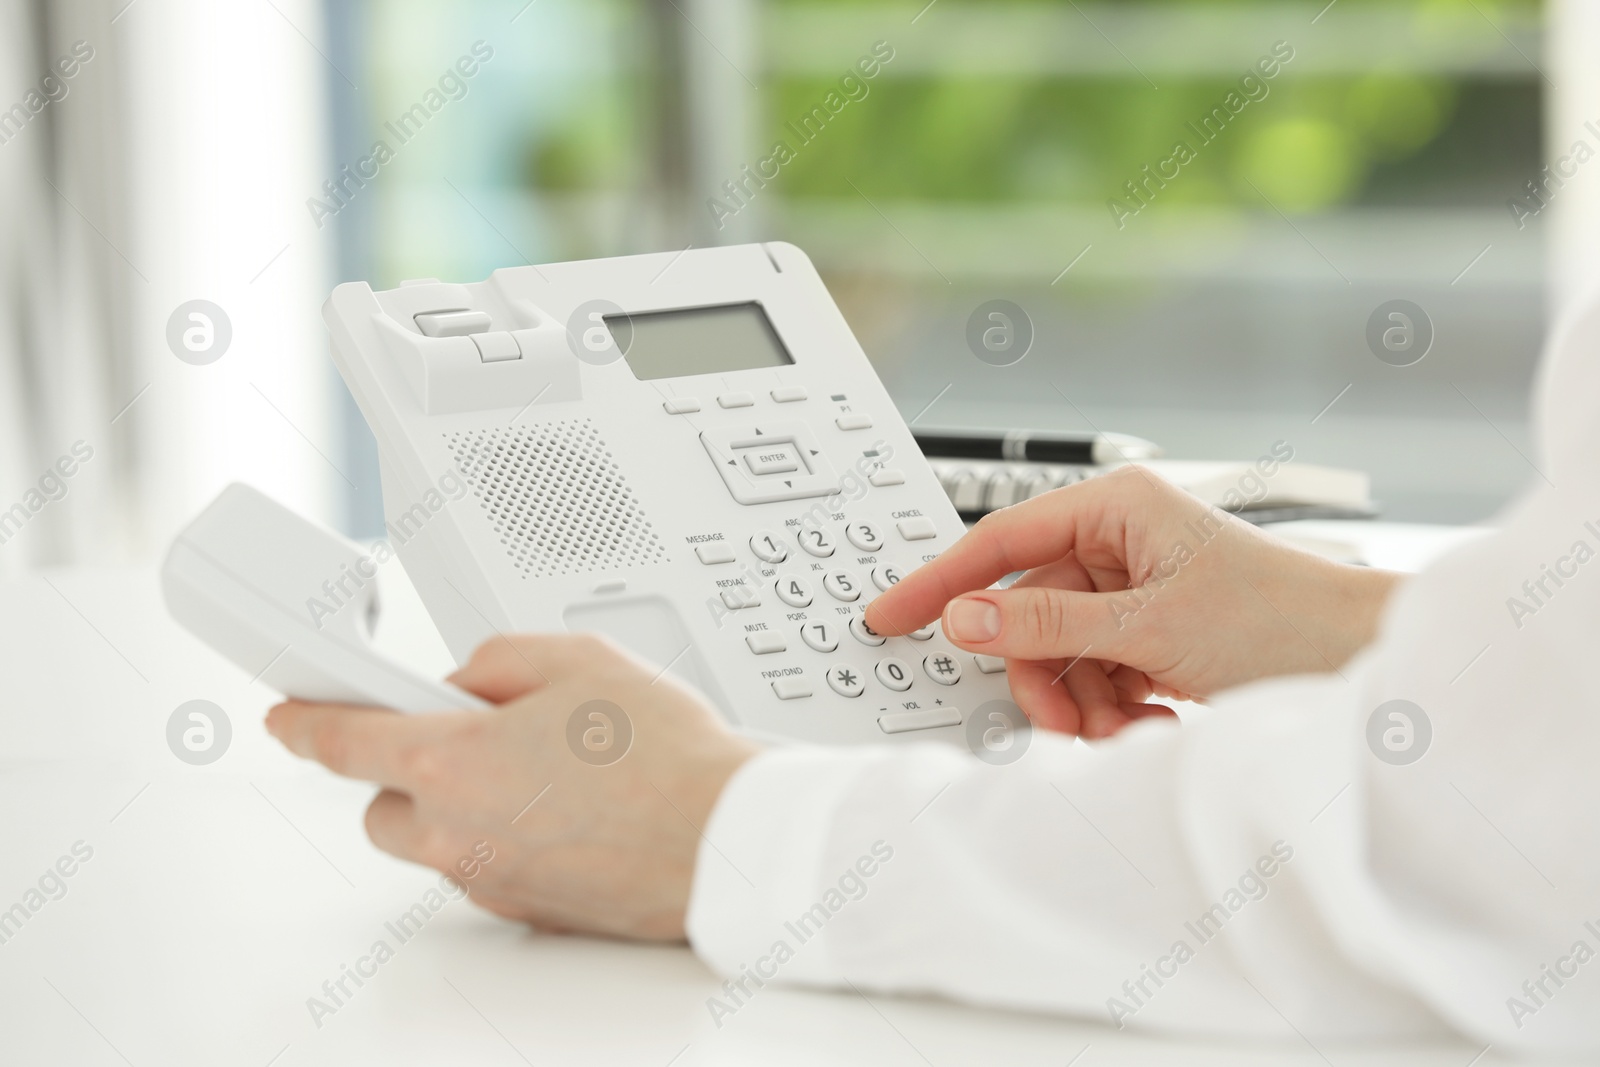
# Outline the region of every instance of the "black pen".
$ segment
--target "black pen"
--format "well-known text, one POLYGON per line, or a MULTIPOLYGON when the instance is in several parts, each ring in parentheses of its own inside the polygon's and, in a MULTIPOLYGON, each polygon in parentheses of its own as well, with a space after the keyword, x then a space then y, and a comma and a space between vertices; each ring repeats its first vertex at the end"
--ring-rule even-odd
POLYGON ((912 435, 926 457, 974 459, 1083 465, 1102 465, 1156 458, 1162 454, 1161 448, 1150 441, 1124 434, 1010 430, 1000 434, 960 430, 914 430, 912 435))

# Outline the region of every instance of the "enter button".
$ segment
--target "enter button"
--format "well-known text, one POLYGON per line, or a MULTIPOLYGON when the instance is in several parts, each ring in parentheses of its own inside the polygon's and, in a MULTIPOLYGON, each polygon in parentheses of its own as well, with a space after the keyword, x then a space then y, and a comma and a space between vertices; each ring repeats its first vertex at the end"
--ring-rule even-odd
POLYGON ((780 445, 767 449, 750 449, 743 453, 744 462, 753 475, 762 476, 795 472, 799 470, 798 458, 789 447, 780 445))

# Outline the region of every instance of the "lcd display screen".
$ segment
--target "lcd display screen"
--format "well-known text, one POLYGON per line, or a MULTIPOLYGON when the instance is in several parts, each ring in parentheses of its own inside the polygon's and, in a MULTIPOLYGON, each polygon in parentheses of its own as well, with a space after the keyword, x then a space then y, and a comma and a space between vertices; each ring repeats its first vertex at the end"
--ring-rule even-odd
POLYGON ((795 363, 759 302, 604 316, 604 322, 636 378, 647 380, 789 365, 795 363))

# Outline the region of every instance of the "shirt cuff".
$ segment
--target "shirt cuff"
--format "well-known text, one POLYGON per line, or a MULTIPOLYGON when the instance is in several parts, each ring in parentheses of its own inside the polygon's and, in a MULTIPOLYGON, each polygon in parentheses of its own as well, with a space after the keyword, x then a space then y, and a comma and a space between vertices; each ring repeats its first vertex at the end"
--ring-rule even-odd
MULTIPOLYGON (((893 756, 894 750, 882 746, 847 748, 798 747, 767 750, 748 761, 728 781, 713 811, 700 843, 686 924, 689 940, 696 953, 719 974, 738 975, 744 967, 764 971, 761 960, 770 959, 780 941, 792 947, 797 939, 786 924, 815 905, 836 818, 847 796, 873 768, 893 756)), ((841 979, 822 944, 782 961, 785 981, 828 983, 841 979)))

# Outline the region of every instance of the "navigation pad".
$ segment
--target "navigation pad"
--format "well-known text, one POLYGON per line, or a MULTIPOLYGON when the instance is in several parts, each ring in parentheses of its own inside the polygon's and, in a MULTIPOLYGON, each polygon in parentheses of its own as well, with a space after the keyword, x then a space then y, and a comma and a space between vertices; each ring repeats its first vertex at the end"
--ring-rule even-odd
POLYGON ((748 505, 836 494, 839 488, 838 476, 806 424, 797 422, 777 422, 717 427, 702 431, 700 439, 736 502, 748 505))

